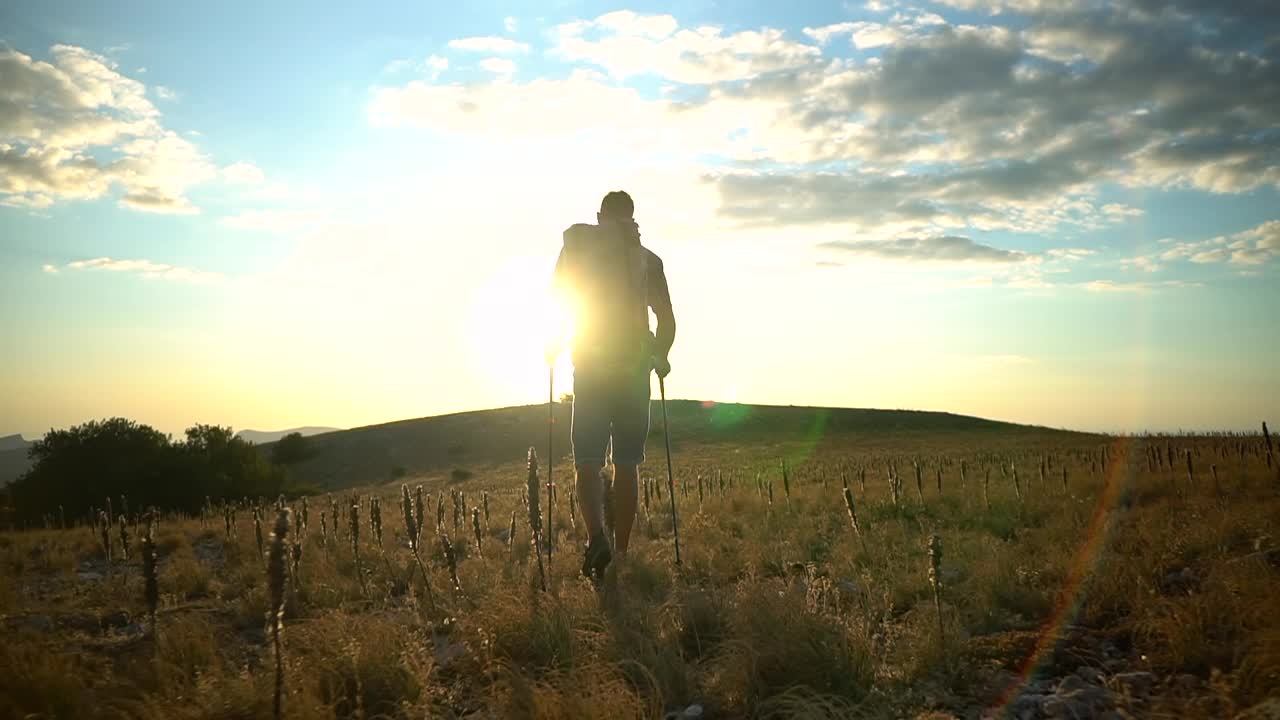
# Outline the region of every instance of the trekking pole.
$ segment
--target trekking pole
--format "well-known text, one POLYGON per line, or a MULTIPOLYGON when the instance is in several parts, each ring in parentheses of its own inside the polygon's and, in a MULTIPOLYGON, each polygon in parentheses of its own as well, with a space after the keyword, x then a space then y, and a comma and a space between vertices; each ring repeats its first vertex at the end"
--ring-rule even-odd
POLYGON ((669 492, 672 514, 672 521, 675 552, 675 563, 678 567, 681 563, 676 504, 674 478, 672 466, 671 452, 670 433, 665 396, 665 384, 663 376, 659 376, 660 393, 663 416, 665 445, 669 485, 669 492))
POLYGON ((553 449, 554 427, 554 365, 550 365, 549 370, 548 434, 547 481, 547 527, 546 552, 549 565, 551 560, 554 533, 553 496, 553 476, 554 460, 553 449))

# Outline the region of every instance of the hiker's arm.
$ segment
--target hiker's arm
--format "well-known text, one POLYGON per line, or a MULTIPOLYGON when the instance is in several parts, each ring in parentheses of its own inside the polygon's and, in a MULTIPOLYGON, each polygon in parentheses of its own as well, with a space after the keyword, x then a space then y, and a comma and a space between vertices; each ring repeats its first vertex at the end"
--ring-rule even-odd
POLYGON ((660 259, 655 266, 656 272, 650 273, 650 280, 649 303, 653 310, 657 319, 655 357, 665 359, 673 344, 676 331, 676 324, 667 282, 660 259))

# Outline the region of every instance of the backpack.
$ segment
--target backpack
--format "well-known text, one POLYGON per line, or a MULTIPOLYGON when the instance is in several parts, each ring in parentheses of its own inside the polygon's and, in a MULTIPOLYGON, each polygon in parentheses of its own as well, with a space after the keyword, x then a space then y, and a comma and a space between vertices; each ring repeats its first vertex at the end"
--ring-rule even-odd
POLYGON ((638 242, 598 225, 576 224, 564 231, 561 258, 557 265, 557 275, 574 297, 575 325, 573 360, 575 368, 612 369, 622 370, 647 363, 652 352, 652 336, 649 331, 648 269, 650 252, 638 242))

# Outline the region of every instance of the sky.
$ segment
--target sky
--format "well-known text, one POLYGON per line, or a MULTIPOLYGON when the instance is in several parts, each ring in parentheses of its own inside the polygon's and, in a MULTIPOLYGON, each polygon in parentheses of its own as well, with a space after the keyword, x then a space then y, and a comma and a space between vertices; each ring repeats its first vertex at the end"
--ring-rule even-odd
MULTIPOLYGON (((564 228, 593 219, 603 193, 620 188, 632 194, 645 245, 663 257, 679 327, 667 390, 674 397, 733 402, 940 410, 1037 425, 1099 431, 1254 430, 1280 413, 1280 22, 1266 0, 830 2, 524 3, 120 3, 14 0, 0 5, 0 430, 30 437, 90 420, 121 415, 176 435, 197 422, 267 430, 306 425, 350 427, 451 412, 546 401, 549 380, 541 343, 552 321, 545 294, 564 228)), ((554 393, 571 391, 571 368, 560 359, 554 393)))

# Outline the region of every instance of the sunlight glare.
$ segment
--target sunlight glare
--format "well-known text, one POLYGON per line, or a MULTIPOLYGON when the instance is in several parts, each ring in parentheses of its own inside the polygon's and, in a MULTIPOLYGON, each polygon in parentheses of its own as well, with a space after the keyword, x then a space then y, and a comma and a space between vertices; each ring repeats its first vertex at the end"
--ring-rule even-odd
POLYGON ((478 289, 473 299, 468 327, 472 355, 503 392, 522 402, 544 397, 547 379, 544 352, 549 342, 558 342, 561 349, 556 360, 557 396, 570 391, 572 369, 569 360, 568 346, 573 336, 571 311, 564 299, 556 296, 550 289, 551 263, 542 257, 523 256, 512 258, 498 268, 478 289))

